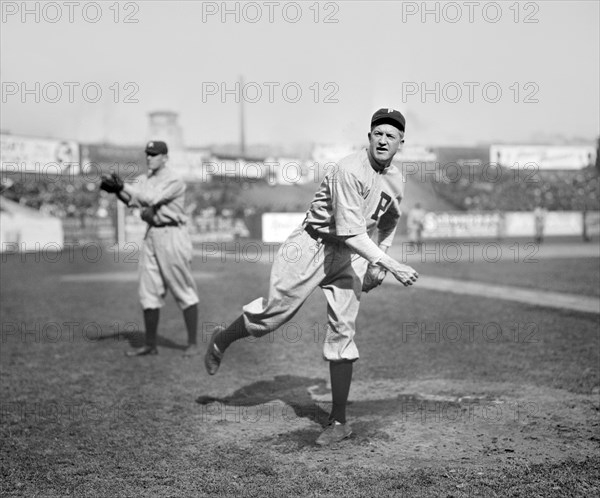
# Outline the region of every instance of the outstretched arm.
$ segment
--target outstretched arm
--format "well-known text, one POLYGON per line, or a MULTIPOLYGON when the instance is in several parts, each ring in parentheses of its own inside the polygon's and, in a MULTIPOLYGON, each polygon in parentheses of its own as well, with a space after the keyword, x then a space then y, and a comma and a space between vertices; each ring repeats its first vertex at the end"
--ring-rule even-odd
POLYGON ((124 189, 116 193, 117 198, 123 202, 126 206, 129 206, 129 202, 130 204, 132 198, 130 194, 124 189))
POLYGON ((136 188, 130 184, 125 184, 123 190, 128 195, 130 200, 142 207, 147 207, 152 206, 157 208, 162 205, 167 204, 177 197, 183 194, 185 190, 185 183, 178 178, 172 178, 159 187, 148 191, 143 188, 136 188))
POLYGON ((129 205, 133 195, 126 191, 127 186, 122 179, 115 171, 110 174, 106 174, 106 173, 101 176, 101 181, 100 188, 105 191, 109 193, 115 193, 116 197, 127 205, 129 205))
POLYGON ((400 263, 389 256, 371 240, 365 232, 358 235, 346 238, 345 243, 358 254, 367 260, 371 264, 377 265, 390 272, 395 278, 406 286, 411 285, 418 279, 418 274, 412 267, 400 263))

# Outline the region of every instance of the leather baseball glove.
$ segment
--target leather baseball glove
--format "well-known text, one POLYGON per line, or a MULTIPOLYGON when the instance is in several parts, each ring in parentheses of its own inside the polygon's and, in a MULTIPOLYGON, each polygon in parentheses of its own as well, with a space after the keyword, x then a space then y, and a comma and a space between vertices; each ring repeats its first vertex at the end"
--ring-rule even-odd
POLYGON ((383 281, 385 277, 387 272, 378 265, 369 265, 364 278, 362 288, 362 292, 368 293, 371 290, 379 286, 383 281))
POLYGON ((105 191, 109 193, 117 193, 123 190, 124 184, 123 180, 119 176, 119 175, 114 172, 110 174, 102 174, 100 188, 105 191))

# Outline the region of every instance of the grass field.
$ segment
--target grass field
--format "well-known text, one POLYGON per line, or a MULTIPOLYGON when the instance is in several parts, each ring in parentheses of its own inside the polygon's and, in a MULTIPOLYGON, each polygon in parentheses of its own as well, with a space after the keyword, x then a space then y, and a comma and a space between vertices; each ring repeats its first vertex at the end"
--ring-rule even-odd
MULTIPOLYGON (((40 256, 3 255, 0 295, 2 311, 1 378, 1 488, 3 496, 337 496, 594 496, 600 491, 599 354, 599 315, 525 304, 387 285, 363 297, 357 335, 361 359, 356 363, 348 413, 354 436, 335 447, 322 449, 313 445, 329 408, 328 366, 320 357, 325 318, 324 300, 318 290, 289 325, 260 340, 242 341, 229 348, 219 375, 208 377, 200 359, 182 359, 185 335, 182 317, 171 298, 161 314, 159 356, 128 359, 123 353, 143 339, 135 276, 137 253, 116 254, 105 251, 96 262, 96 253, 40 256), (64 280, 65 275, 79 275, 83 280, 64 280)), ((527 263, 423 263, 416 266, 420 274, 599 296, 598 258, 563 258, 527 263)), ((266 292, 270 266, 228 253, 224 259, 198 257, 193 264, 200 292, 202 350, 213 324, 232 321, 242 305, 266 292)))

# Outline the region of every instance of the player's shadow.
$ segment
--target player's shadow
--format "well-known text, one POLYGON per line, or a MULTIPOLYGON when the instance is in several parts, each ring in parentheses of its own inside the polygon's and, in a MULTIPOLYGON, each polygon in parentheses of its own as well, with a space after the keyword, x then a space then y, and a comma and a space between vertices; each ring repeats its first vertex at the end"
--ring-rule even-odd
MULTIPOLYGON (((103 335, 98 338, 99 341, 111 339, 115 341, 124 341, 128 342, 130 347, 135 348, 141 347, 145 345, 145 332, 137 330, 135 331, 119 331, 112 334, 103 335)), ((186 350, 186 345, 179 344, 158 334, 157 341, 157 346, 162 347, 179 350, 186 350)))
MULTIPOLYGON (((239 389, 229 396, 219 398, 208 396, 200 396, 195 401, 202 405, 207 405, 205 413, 214 416, 216 421, 226 421, 238 414, 243 418, 246 410, 237 410, 236 407, 247 407, 267 404, 274 401, 279 400, 291 407, 297 417, 306 418, 323 426, 327 425, 329 414, 324 408, 330 408, 331 393, 326 387, 326 382, 322 379, 284 375, 269 381, 259 381, 239 389), (318 399, 328 401, 315 401, 311 393, 318 399)), ((459 401, 450 397, 446 400, 441 400, 437 397, 430 397, 417 393, 403 393, 385 398, 348 401, 352 427, 355 434, 351 438, 355 444, 369 444, 373 439, 390 440, 390 435, 384 430, 389 420, 402 420, 408 424, 443 421, 445 416, 449 420, 468 419, 471 404, 479 401, 459 401)), ((278 445, 286 451, 294 451, 300 448, 313 445, 318 432, 311 428, 303 428, 274 436, 266 439, 278 445)), ((250 412, 245 416, 250 420, 257 414, 250 412)), ((283 420, 291 420, 290 415, 282 413, 283 420)))
POLYGON ((246 407, 266 404, 278 400, 291 407, 297 417, 306 418, 323 426, 327 423, 329 413, 313 400, 309 392, 309 388, 325 389, 325 381, 321 379, 285 375, 277 376, 271 381, 259 381, 239 389, 229 396, 219 398, 208 396, 201 396, 196 399, 197 404, 206 405, 213 403, 220 403, 227 406, 233 406, 246 407))

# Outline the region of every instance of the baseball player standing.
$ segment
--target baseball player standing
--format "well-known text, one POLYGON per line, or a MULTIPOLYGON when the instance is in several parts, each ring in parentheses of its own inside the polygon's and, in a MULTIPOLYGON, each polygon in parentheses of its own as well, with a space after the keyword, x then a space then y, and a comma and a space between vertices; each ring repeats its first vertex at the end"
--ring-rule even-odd
POLYGON ((160 308, 164 305, 164 296, 170 290, 183 313, 188 337, 188 344, 183 356, 191 356, 197 354, 197 289, 191 272, 192 244, 186 224, 187 220, 184 208, 185 183, 167 167, 168 149, 166 143, 159 141, 152 141, 147 144, 145 151, 149 171, 147 176, 140 176, 136 185, 126 184, 116 174, 104 179, 100 188, 115 193, 127 206, 141 208, 141 217, 148 225, 144 240, 139 268, 139 297, 143 310, 145 329, 145 346, 128 352, 127 356, 157 355, 157 332, 160 308))
POLYGON ((302 225, 295 229, 277 253, 271 272, 268 298, 257 299, 244 306, 241 316, 226 328, 218 327, 212 334, 205 356, 205 367, 211 376, 217 372, 227 347, 235 341, 250 336, 259 337, 267 334, 290 320, 317 286, 323 289, 327 302, 328 323, 323 352, 324 358, 329 361, 333 403, 328 425, 316 441, 320 445, 330 445, 351 435, 351 428, 346 422, 346 407, 352 376, 353 363, 359 356, 354 337, 361 292, 367 292, 381 283, 387 271, 406 286, 416 283, 418 275, 414 269, 398 262, 385 253, 392 242, 400 215, 399 204, 403 195, 404 182, 400 171, 390 163, 403 141, 406 120, 398 110, 380 109, 372 116, 368 147, 345 158, 327 173, 313 199, 302 225), (286 257, 289 248, 296 248, 297 254, 293 261, 286 257), (371 238, 377 231, 377 245, 371 238))
POLYGON ((543 205, 540 204, 535 207, 533 212, 534 216, 535 234, 535 243, 540 244, 543 242, 544 231, 546 219, 548 211, 543 205))
POLYGON ((419 251, 422 249, 422 236, 426 213, 418 201, 411 210, 410 208, 407 218, 407 222, 408 236, 410 244, 417 247, 419 251))

